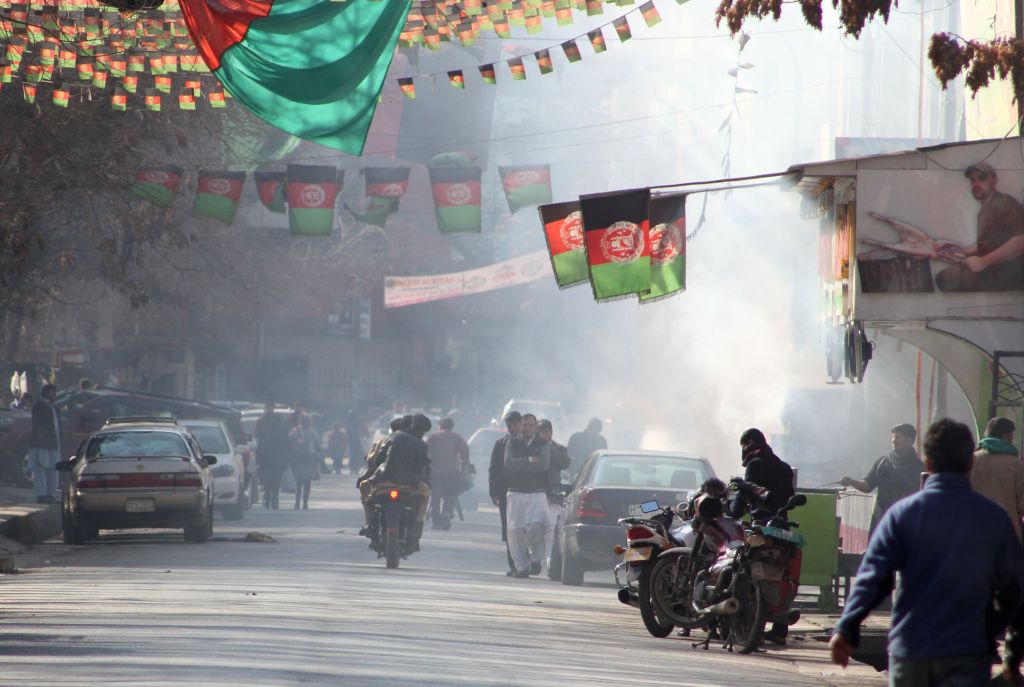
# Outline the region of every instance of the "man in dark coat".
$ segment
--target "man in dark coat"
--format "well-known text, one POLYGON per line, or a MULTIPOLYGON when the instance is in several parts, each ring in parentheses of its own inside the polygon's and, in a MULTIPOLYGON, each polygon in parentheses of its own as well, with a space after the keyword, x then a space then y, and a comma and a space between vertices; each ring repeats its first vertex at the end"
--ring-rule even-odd
MULTIPOLYGON (((508 478, 504 460, 506 445, 510 437, 519 433, 522 419, 521 414, 517 411, 511 411, 505 416, 504 421, 508 432, 497 440, 492 450, 488 475, 489 489, 489 494, 493 502, 499 511, 502 530, 501 537, 502 541, 507 543, 507 502, 508 478)), ((515 569, 510 552, 506 546, 508 566, 509 572, 514 573, 515 569)))
POLYGON ((567 446, 567 450, 571 460, 570 472, 577 475, 584 463, 595 451, 607 449, 607 442, 601 434, 604 424, 597 418, 591 418, 585 430, 571 434, 567 446))
POLYGON ((287 466, 289 457, 288 434, 284 418, 274 410, 274 404, 267 402, 264 413, 258 420, 254 431, 257 442, 256 456, 259 478, 264 490, 264 507, 277 510, 279 506, 279 496, 282 474, 287 466))
POLYGON ((546 560, 549 567, 554 544, 554 533, 561 510, 563 499, 561 492, 562 484, 562 472, 568 468, 571 462, 567 448, 553 440, 553 425, 549 419, 541 419, 538 424, 538 433, 550 446, 550 459, 548 493, 548 507, 550 520, 545 535, 546 560))
POLYGON ((925 471, 925 466, 919 458, 915 449, 916 429, 910 424, 904 423, 893 427, 891 431, 892 451, 876 460, 868 474, 864 480, 858 480, 845 476, 840 479, 841 486, 851 486, 865 493, 877 490, 877 494, 872 515, 869 535, 873 532, 889 508, 901 499, 918 491, 921 486, 921 473, 925 471))

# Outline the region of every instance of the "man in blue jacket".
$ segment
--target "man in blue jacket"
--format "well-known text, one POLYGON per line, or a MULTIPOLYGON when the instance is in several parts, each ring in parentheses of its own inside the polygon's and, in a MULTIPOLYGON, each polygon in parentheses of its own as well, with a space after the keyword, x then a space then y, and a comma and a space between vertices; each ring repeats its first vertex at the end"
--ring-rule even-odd
POLYGON ((893 607, 889 644, 890 685, 897 687, 962 687, 988 684, 997 634, 1018 605, 1024 577, 1021 548, 1009 519, 1000 506, 972 491, 968 477, 972 465, 974 441, 970 430, 964 425, 945 418, 930 426, 924 442, 925 466, 930 475, 923 490, 893 505, 882 519, 871 538, 850 597, 830 643, 832 660, 845 668, 858 641, 861 621, 892 591, 895 573, 901 573, 901 586, 893 607))

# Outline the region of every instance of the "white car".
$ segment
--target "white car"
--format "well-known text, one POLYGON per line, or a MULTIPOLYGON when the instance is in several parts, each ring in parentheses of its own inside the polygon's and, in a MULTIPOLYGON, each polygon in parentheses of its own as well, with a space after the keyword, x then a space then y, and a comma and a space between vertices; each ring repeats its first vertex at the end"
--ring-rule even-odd
POLYGON ((224 423, 214 420, 179 420, 179 424, 185 426, 197 439, 204 454, 215 456, 218 462, 211 470, 213 481, 215 510, 221 512, 225 520, 237 520, 242 518, 248 503, 245 491, 245 462, 243 456, 243 447, 236 447, 224 423))

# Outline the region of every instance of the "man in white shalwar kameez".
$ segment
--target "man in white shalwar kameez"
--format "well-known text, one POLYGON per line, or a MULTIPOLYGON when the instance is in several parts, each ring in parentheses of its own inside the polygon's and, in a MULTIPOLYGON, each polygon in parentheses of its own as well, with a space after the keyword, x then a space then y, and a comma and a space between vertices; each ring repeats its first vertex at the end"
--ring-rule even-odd
POLYGON ((521 433, 509 439, 505 451, 505 463, 507 471, 508 489, 507 501, 508 527, 507 539, 515 570, 508 573, 513 576, 523 578, 540 573, 545 555, 545 532, 549 519, 547 496, 550 458, 550 444, 537 434, 537 417, 527 412, 522 417, 521 433))

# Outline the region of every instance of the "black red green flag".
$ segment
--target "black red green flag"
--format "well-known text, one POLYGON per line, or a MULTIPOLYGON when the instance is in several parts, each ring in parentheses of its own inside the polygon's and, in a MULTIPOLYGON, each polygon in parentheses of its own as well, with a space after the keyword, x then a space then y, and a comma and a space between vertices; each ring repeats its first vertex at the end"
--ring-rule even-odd
POLYGON ((364 169, 366 183, 365 196, 373 198, 389 198, 398 199, 407 191, 410 169, 401 165, 400 167, 368 167, 364 169))
POLYGON ((398 202, 398 198, 388 197, 371 197, 370 202, 365 212, 357 212, 350 209, 353 215, 358 221, 383 228, 386 226, 387 219, 397 210, 398 202))
POLYGON ((170 207, 179 187, 184 171, 180 166, 170 166, 143 168, 138 171, 130 190, 136 196, 162 208, 170 207))
POLYGON ((256 171, 255 178, 259 197, 264 206, 272 212, 285 213, 285 201, 284 188, 285 172, 256 171))
POLYGON ((581 196, 580 201, 590 279, 595 299, 599 301, 621 298, 628 295, 649 293, 651 286, 651 269, 648 215, 649 189, 633 190, 581 196))
POLYGON ((510 210, 513 214, 523 207, 541 205, 552 201, 550 165, 498 166, 499 173, 510 210))
POLYGON ((217 171, 201 170, 199 174, 196 196, 192 211, 193 215, 209 217, 220 221, 229 226, 233 223, 237 211, 246 174, 245 172, 217 171))
POLYGON ((554 274, 560 289, 588 281, 589 276, 580 206, 578 201, 542 205, 539 209, 554 274))
POLYGON ((332 232, 334 221, 334 209, 337 196, 341 189, 338 172, 336 167, 300 165, 287 165, 285 195, 288 205, 289 222, 292 234, 318 235, 327 235, 332 232))
POLYGON ((481 229, 481 168, 474 166, 464 167, 433 167, 429 169, 438 226, 442 233, 479 233, 481 229))
POLYGON ((649 235, 651 247, 651 287, 649 294, 641 294, 640 301, 645 302, 656 300, 685 290, 686 227, 685 220, 685 194, 651 197, 648 212, 650 228, 649 235))

